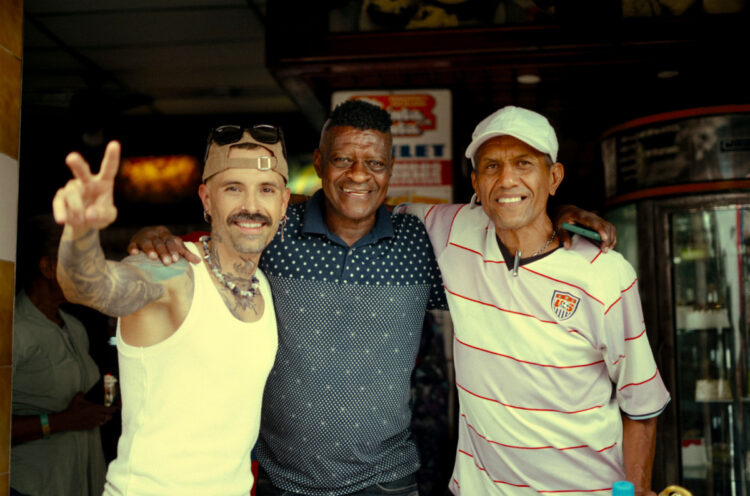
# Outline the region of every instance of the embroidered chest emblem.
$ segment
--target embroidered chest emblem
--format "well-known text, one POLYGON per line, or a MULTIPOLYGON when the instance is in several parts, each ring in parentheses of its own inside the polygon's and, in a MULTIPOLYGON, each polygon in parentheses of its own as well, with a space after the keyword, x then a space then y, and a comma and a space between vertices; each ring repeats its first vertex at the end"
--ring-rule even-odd
POLYGON ((580 298, 566 292, 555 290, 553 293, 551 301, 551 308, 558 320, 568 320, 576 311, 580 301, 580 298))

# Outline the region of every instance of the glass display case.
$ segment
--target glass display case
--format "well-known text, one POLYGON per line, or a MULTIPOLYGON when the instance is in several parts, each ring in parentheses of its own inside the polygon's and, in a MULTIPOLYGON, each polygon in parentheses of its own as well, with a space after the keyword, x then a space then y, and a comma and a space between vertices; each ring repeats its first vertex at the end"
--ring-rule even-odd
POLYGON ((750 237, 750 206, 727 205, 678 211, 668 215, 671 232, 669 245, 672 264, 672 279, 674 310, 674 328, 676 349, 675 366, 679 372, 678 391, 679 404, 678 425, 681 447, 681 477, 684 485, 696 494, 713 495, 743 495, 747 493, 747 476, 750 472, 750 458, 747 451, 750 438, 744 410, 750 406, 750 395, 748 391, 747 316, 750 294, 747 241, 750 237))
POLYGON ((618 249, 637 270, 650 339, 657 352, 660 370, 672 395, 672 403, 660 420, 660 437, 654 471, 655 486, 679 483, 697 495, 714 496, 744 496, 749 493, 750 483, 750 358, 748 354, 748 317, 750 309, 750 192, 715 195, 654 199, 610 209, 606 216, 618 229, 618 249))
POLYGON ((750 106, 729 106, 692 109, 648 116, 620 125, 604 135, 602 146, 607 202, 606 217, 618 227, 618 250, 637 270, 647 332, 662 376, 673 398, 666 410, 660 415, 654 471, 654 488, 678 483, 700 496, 748 496, 750 476, 750 366, 748 354, 748 317, 750 313, 750 147, 750 106))

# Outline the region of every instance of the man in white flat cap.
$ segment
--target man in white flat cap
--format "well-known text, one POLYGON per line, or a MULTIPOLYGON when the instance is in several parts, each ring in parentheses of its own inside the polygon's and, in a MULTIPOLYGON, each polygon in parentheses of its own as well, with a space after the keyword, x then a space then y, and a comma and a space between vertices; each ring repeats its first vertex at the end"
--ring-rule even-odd
POLYGON ((497 111, 478 124, 465 154, 473 163, 472 184, 476 194, 469 205, 407 205, 406 210, 424 220, 441 270, 455 330, 454 354, 460 405, 459 441, 450 488, 455 495, 609 494, 615 480, 633 481, 638 495, 654 495, 650 490, 657 417, 670 400, 656 366, 645 331, 635 271, 616 251, 603 252, 598 245, 576 234, 570 250, 563 250, 546 208, 549 195, 554 195, 564 176, 563 165, 557 161, 558 144, 554 129, 543 115, 510 105, 497 111))

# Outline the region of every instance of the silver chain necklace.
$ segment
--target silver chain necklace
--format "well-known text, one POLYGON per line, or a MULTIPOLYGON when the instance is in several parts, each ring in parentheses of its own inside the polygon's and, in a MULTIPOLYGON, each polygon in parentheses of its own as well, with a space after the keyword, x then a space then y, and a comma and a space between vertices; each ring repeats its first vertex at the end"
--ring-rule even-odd
MULTIPOLYGON (((556 236, 556 229, 553 229, 553 232, 551 236, 544 245, 544 246, 530 257, 534 257, 544 252, 549 246, 556 236)), ((514 260, 513 274, 516 278, 518 275, 518 271, 520 263, 521 255, 521 251, 517 249, 514 260)))
POLYGON ((210 254, 208 243, 211 239, 210 236, 203 236, 199 239, 202 242, 205 253, 204 257, 213 273, 219 282, 232 292, 236 296, 244 298, 250 298, 260 293, 260 282, 254 274, 251 279, 251 285, 249 290, 240 289, 234 282, 228 281, 222 272, 216 266, 213 261, 210 254))
POLYGON ((540 254, 544 252, 548 247, 554 239, 556 236, 556 229, 553 229, 553 232, 551 236, 547 241, 542 248, 532 255, 532 257, 540 254))

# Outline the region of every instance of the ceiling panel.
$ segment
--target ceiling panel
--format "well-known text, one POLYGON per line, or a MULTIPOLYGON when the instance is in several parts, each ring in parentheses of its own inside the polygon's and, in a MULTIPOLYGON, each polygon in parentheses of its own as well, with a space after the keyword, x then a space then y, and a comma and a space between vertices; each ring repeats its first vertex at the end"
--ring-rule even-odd
POLYGON ((176 69, 189 69, 193 67, 203 71, 213 68, 236 67, 247 72, 250 78, 259 69, 264 70, 264 47, 263 42, 247 41, 245 42, 220 42, 209 44, 187 44, 173 45, 145 48, 116 48, 84 49, 80 52, 103 67, 107 67, 110 71, 117 72, 138 69, 147 70, 153 72, 153 67, 159 68, 161 73, 176 69))
MULTIPOLYGON (((148 10, 185 8, 189 7, 200 8, 224 6, 246 6, 247 2, 243 0, 108 0, 104 3, 100 0, 67 0, 63 3, 58 0, 26 0, 24 10, 31 13, 45 13, 49 14, 100 11, 121 11, 150 9, 148 10)), ((254 3, 266 4, 265 1, 254 3)))
POLYGON ((271 92, 281 94, 281 90, 269 74, 260 74, 250 78, 246 69, 237 67, 227 67, 219 69, 203 69, 192 67, 159 72, 149 71, 135 71, 122 73, 122 79, 128 86, 155 90, 164 89, 171 91, 182 88, 193 90, 204 88, 207 92, 214 89, 235 87, 241 89, 270 93, 271 92))
POLYGON ((51 84, 42 79, 59 73, 75 73, 80 74, 83 69, 83 64, 71 54, 62 50, 52 48, 40 50, 26 51, 24 58, 24 84, 33 83, 40 85, 51 84))
POLYGON ((264 24, 265 0, 112 0, 105 2, 77 0, 62 2, 51 0, 25 0, 24 81, 24 105, 61 107, 71 103, 72 95, 83 94, 109 108, 126 108, 129 112, 196 113, 225 112, 227 108, 251 112, 274 112, 290 112, 296 109, 265 67, 265 35, 264 24), (133 102, 154 102, 141 108, 132 106, 133 102))
POLYGON ((233 7, 228 9, 212 10, 178 10, 101 13, 47 16, 43 15, 34 17, 68 45, 76 48, 93 47, 149 46, 178 43, 213 42, 227 40, 263 39, 263 28, 248 7, 233 7))
MULTIPOLYGON (((155 105, 156 109, 160 112, 167 115, 192 114, 272 114, 297 112, 297 107, 284 95, 270 97, 263 95, 255 97, 209 98, 160 98, 155 105)), ((139 113, 134 111, 130 114, 139 113)))
POLYGON ((30 51, 42 48, 57 48, 58 44, 46 34, 39 30, 39 29, 35 24, 28 22, 28 14, 25 14, 25 20, 23 28, 24 57, 30 51))

